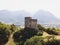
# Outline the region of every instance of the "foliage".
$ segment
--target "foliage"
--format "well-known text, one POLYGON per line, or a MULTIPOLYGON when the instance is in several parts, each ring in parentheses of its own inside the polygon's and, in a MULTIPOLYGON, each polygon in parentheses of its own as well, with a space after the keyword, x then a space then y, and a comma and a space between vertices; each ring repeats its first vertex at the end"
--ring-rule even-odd
POLYGON ((14 32, 16 29, 16 27, 13 23, 11 26, 10 24, 10 28, 11 32, 14 32))
POLYGON ((0 45, 4 45, 8 40, 10 33, 10 29, 8 25, 1 23, 0 24, 0 45))
POLYGON ((37 36, 42 36, 43 35, 43 31, 39 31, 37 34, 37 36))
POLYGON ((26 45, 43 45, 43 41, 44 42, 42 37, 38 36, 35 36, 31 38, 26 40, 27 41, 23 44, 26 45))
POLYGON ((58 35, 58 33, 57 33, 55 28, 50 29, 52 28, 48 28, 44 31, 47 32, 49 34, 54 35, 58 35))
POLYGON ((35 36, 31 38, 26 40, 27 41, 23 44, 26 45, 60 45, 60 40, 55 39, 54 36, 48 37, 46 38, 49 38, 48 41, 44 41, 44 38, 40 36, 35 36))
POLYGON ((39 30, 45 30, 45 29, 42 25, 38 24, 37 26, 39 30))
POLYGON ((15 33, 13 37, 15 42, 16 42, 17 45, 24 45, 24 42, 28 39, 34 36, 35 34, 36 36, 38 31, 34 29, 29 28, 25 28, 25 29, 19 31, 15 33))
POLYGON ((59 35, 60 33, 60 31, 55 29, 54 27, 52 28, 47 28, 47 29, 42 26, 39 24, 37 25, 40 31, 44 31, 51 35, 59 35))
MULTIPOLYGON (((0 45, 4 45, 5 43, 7 43, 8 40, 10 35, 13 32, 15 34, 13 36, 14 41, 16 43, 16 45, 60 45, 59 41, 60 42, 60 40, 55 40, 54 35, 57 35, 60 34, 60 29, 55 29, 55 28, 47 28, 46 30, 44 27, 38 24, 38 28, 40 30, 32 29, 32 28, 24 28, 24 29, 19 30, 17 32, 15 31, 17 29, 16 26, 13 24, 12 25, 7 25, 0 22, 0 45), (44 41, 43 37, 41 37, 43 35, 43 31, 47 32, 49 34, 53 35, 53 36, 50 36, 50 37, 48 36, 46 37, 47 38, 47 42, 44 41), (14 32, 15 32, 15 33, 14 32)), ((13 43, 10 43, 13 44, 13 43)))
POLYGON ((60 45, 60 40, 52 40, 47 42, 46 41, 45 45, 60 45))

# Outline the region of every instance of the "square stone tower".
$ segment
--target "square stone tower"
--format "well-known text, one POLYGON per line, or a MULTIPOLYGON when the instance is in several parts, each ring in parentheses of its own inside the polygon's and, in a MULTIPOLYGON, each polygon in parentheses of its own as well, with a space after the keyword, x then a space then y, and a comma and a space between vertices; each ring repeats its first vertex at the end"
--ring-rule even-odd
POLYGON ((37 19, 33 19, 30 17, 25 17, 25 28, 32 28, 37 29, 37 19))

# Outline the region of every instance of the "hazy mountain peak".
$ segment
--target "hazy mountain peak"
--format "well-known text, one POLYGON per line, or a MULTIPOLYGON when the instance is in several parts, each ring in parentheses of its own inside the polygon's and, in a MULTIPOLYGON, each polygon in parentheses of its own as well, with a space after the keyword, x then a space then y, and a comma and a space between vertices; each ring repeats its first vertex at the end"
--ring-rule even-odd
MULTIPOLYGON (((28 12, 23 10, 21 11, 15 11, 11 12, 13 11, 4 10, 0 10, 0 21, 7 23, 8 23, 21 24, 21 26, 24 22, 24 17, 29 16, 30 16, 32 15, 28 12)), ((48 11, 42 10, 38 10, 40 11, 37 11, 33 17, 34 18, 38 19, 38 23, 60 23, 60 20, 56 18, 53 14, 48 11)))
POLYGON ((38 20, 38 22, 41 23, 59 23, 60 21, 60 20, 51 13, 48 11, 43 10, 39 10, 38 12, 37 10, 37 14, 36 12, 33 18, 39 19, 38 20))

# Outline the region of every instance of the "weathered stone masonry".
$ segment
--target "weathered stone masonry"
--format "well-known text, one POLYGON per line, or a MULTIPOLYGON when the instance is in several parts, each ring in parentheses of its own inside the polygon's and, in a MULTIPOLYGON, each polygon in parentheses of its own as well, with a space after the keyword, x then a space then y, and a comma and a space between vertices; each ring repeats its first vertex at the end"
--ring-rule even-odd
POLYGON ((30 17, 25 17, 25 28, 32 28, 37 29, 37 19, 33 19, 30 17))

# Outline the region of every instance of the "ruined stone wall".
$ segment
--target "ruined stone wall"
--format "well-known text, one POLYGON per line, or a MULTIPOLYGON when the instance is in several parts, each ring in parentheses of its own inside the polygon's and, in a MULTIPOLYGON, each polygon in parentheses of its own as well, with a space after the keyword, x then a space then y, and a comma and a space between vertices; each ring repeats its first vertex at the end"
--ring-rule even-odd
POLYGON ((26 27, 31 28, 32 28, 36 29, 37 27, 37 19, 31 19, 31 17, 25 17, 25 27, 28 28, 26 27))
POLYGON ((30 22, 31 18, 32 17, 25 17, 25 27, 27 28, 28 27, 29 28, 31 24, 31 20, 30 22))
POLYGON ((31 28, 37 28, 37 19, 31 19, 31 28))

